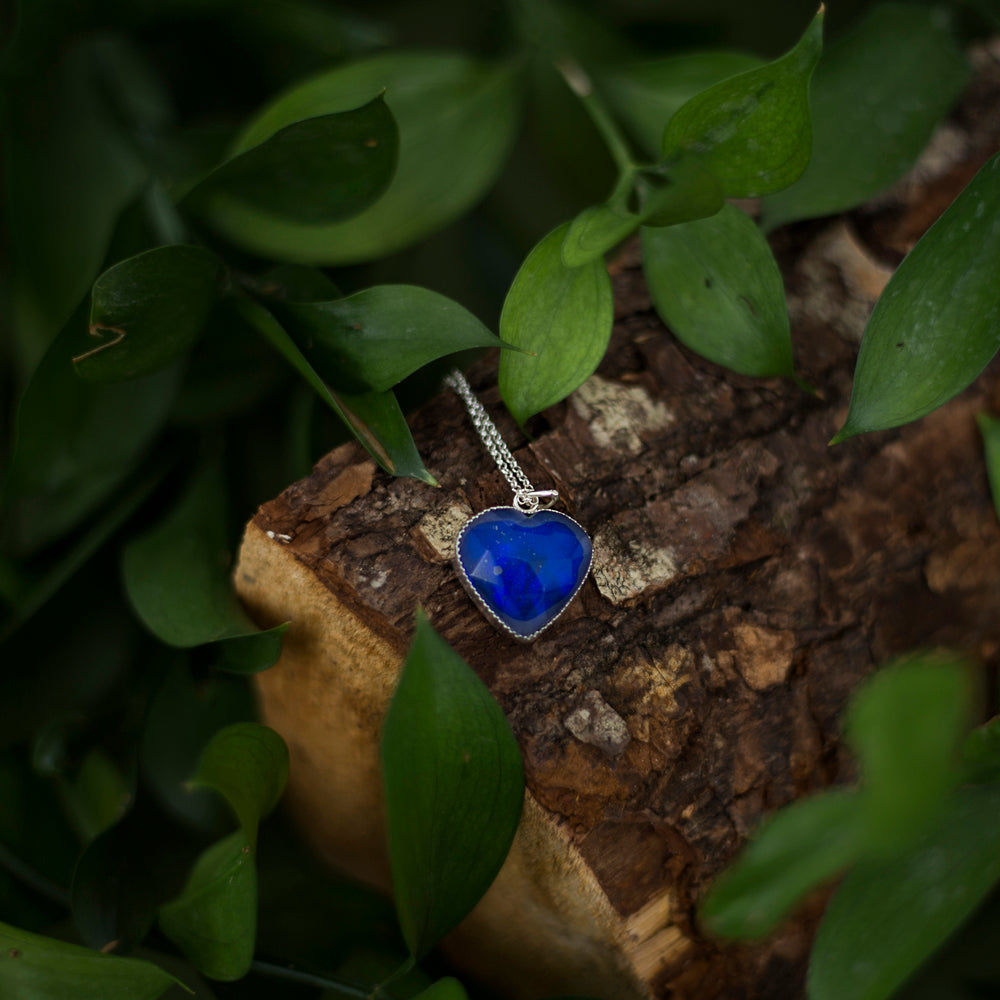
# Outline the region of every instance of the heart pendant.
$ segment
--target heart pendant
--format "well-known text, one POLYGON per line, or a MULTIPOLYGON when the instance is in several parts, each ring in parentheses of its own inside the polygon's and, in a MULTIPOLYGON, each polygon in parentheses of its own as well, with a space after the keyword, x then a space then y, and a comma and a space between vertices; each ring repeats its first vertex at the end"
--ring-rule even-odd
POLYGON ((528 515, 513 507, 494 507, 477 514, 465 523, 456 541, 457 564, 463 584, 489 619, 519 640, 531 641, 555 621, 576 596, 592 564, 592 542, 579 523, 566 515, 547 509, 528 515))

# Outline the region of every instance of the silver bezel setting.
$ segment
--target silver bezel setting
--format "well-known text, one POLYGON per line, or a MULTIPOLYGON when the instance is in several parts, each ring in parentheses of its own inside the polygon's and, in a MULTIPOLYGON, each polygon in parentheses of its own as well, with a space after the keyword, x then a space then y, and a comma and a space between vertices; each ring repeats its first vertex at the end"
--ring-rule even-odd
POLYGON ((524 636, 517 633, 501 620, 483 600, 463 567, 460 556, 461 541, 468 528, 481 517, 493 511, 512 511, 530 519, 534 515, 526 513, 511 505, 498 505, 483 510, 470 517, 463 525, 456 538, 455 544, 454 559, 459 578, 464 588, 487 619, 498 628, 518 641, 527 643, 532 641, 558 621, 575 599, 590 573, 593 562, 593 542, 585 528, 573 518, 560 511, 551 511, 575 525, 591 542, 590 553, 586 568, 572 593, 566 598, 562 608, 551 620, 531 634, 524 636))

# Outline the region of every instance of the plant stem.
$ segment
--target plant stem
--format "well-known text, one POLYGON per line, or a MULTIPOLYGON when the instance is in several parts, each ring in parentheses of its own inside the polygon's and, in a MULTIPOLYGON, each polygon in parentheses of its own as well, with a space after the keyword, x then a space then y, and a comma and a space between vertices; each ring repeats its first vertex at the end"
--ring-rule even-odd
POLYGON ((290 967, 255 959, 251 964, 251 971, 274 978, 303 985, 335 990, 345 996, 365 1000, 371 996, 372 989, 332 977, 290 967))
POLYGON ((68 909, 70 905, 70 896, 68 891, 32 868, 7 848, 4 844, 0 843, 0 866, 26 887, 33 891, 38 895, 59 906, 68 909))
POLYGON ((621 172, 633 172, 637 167, 627 141, 601 98, 594 90, 591 79, 584 69, 572 58, 566 57, 555 61, 555 67, 571 90, 578 98, 604 140, 613 159, 621 172))

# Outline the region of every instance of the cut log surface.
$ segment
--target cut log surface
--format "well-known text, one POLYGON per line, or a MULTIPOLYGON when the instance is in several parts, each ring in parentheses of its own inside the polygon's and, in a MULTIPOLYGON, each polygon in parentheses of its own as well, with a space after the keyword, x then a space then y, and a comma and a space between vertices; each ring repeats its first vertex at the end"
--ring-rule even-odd
POLYGON ((506 713, 523 752, 528 790, 523 820, 508 863, 482 903, 448 943, 455 960, 502 992, 519 998, 574 993, 624 1000, 648 996, 688 999, 800 996, 807 952, 822 900, 815 900, 765 943, 736 946, 700 934, 695 909, 709 883, 734 857, 765 813, 852 774, 838 723, 851 692, 881 661, 920 646, 966 649, 994 671, 1000 663, 1000 527, 991 501, 975 419, 980 410, 1000 414, 1000 369, 994 364, 965 394, 916 424, 827 447, 846 414, 857 344, 869 310, 903 251, 948 203, 997 146, 995 112, 1000 96, 995 56, 980 54, 981 71, 960 114, 948 127, 963 139, 864 213, 786 229, 772 240, 786 279, 798 370, 819 392, 813 397, 787 381, 742 379, 693 355, 674 340, 653 313, 634 245, 613 266, 617 325, 601 369, 567 400, 531 422, 529 442, 503 410, 495 387, 495 357, 475 367, 469 377, 535 486, 559 489, 562 508, 592 532, 595 554, 592 575, 563 617, 532 644, 518 644, 486 622, 460 585, 452 561, 455 534, 470 513, 510 501, 510 494, 452 392, 442 392, 411 420, 415 439, 440 488, 386 476, 354 445, 341 446, 259 512, 247 527, 235 579, 241 597, 262 626, 290 620, 282 661, 257 678, 262 716, 288 740, 291 756, 288 802, 310 843, 333 863, 385 889, 390 887, 378 766, 379 729, 411 636, 417 604, 485 682, 506 713))

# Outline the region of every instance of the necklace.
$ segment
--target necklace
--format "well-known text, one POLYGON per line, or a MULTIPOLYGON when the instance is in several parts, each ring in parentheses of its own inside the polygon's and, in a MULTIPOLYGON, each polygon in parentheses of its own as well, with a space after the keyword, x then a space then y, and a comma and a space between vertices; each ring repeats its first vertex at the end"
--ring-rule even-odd
POLYGON ((462 584, 488 619, 518 640, 530 641, 555 622, 578 593, 591 567, 593 543, 579 523, 566 515, 549 509, 559 497, 556 490, 535 490, 461 372, 455 369, 444 380, 462 398, 476 431, 513 491, 513 505, 489 508, 471 517, 462 527, 456 541, 456 564, 462 584))

